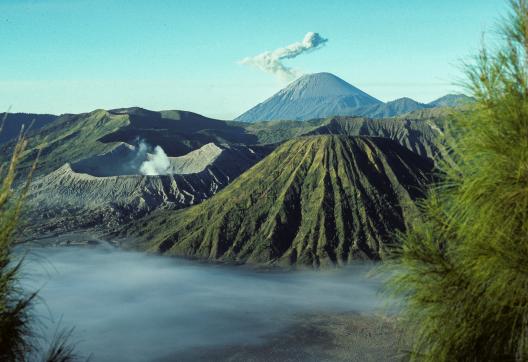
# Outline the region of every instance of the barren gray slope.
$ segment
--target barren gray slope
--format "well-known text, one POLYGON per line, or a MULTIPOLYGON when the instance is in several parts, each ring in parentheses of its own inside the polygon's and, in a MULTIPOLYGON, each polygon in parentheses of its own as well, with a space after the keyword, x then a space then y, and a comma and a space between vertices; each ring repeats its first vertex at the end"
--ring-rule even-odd
MULTIPOLYGON (((95 166, 94 160, 85 160, 73 165, 65 164, 57 170, 34 181, 28 196, 32 222, 39 225, 43 232, 57 229, 64 231, 87 227, 111 227, 125 220, 130 220, 147 213, 157 208, 177 209, 199 203, 208 198, 224 187, 240 174, 257 162, 267 153, 260 148, 253 149, 246 146, 206 145, 202 152, 196 152, 184 161, 187 161, 194 156, 207 154, 213 148, 215 157, 198 172, 156 176, 132 174, 115 174, 101 177, 86 173, 88 165, 95 166)), ((123 160, 116 154, 125 152, 125 144, 112 152, 95 157, 98 165, 105 165, 106 169, 93 167, 89 170, 99 174, 108 174, 113 162, 117 164, 123 160)), ((175 163, 182 171, 190 171, 193 166, 187 163, 175 163)))
POLYGON ((170 172, 174 174, 186 174, 197 173, 202 171, 216 160, 225 150, 213 143, 209 143, 196 150, 192 151, 185 155, 177 157, 170 157, 170 172))

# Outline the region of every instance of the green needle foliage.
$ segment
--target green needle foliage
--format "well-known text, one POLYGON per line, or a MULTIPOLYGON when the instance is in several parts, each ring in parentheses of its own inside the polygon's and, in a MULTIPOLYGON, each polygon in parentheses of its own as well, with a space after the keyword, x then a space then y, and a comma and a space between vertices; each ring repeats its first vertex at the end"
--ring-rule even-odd
POLYGON ((468 80, 467 85, 477 101, 474 111, 461 116, 454 122, 455 132, 450 147, 454 161, 443 166, 443 181, 431 191, 427 200, 422 204, 422 216, 402 238, 402 246, 395 261, 396 270, 389 282, 389 288, 403 299, 403 319, 411 347, 409 358, 413 361, 528 361, 528 2, 524 0, 511 1, 511 11, 500 29, 500 46, 492 50, 483 49, 472 64, 466 66, 468 80))
POLYGON ((69 342, 70 331, 62 331, 55 336, 47 351, 42 351, 38 343, 39 337, 35 332, 35 321, 32 310, 38 292, 26 293, 20 285, 20 273, 24 258, 13 259, 13 234, 16 229, 21 209, 31 181, 31 177, 35 168, 36 162, 35 160, 25 182, 18 192, 13 191, 13 183, 15 182, 17 166, 27 147, 27 140, 22 132, 13 150, 11 161, 7 164, 0 164, 0 361, 25 361, 37 359, 48 362, 64 362, 77 360, 73 347, 69 342))
POLYGON ((11 161, 8 165, 0 164, 0 174, 2 179, 0 187, 0 360, 7 361, 16 361, 23 360, 25 356, 33 350, 33 346, 31 342, 32 333, 31 326, 31 308, 37 293, 27 295, 23 293, 19 284, 19 276, 22 260, 12 264, 12 234, 16 227, 26 189, 29 184, 29 178, 23 191, 18 195, 13 194, 12 185, 15 178, 17 164, 26 147, 27 141, 21 136, 14 149, 11 161))

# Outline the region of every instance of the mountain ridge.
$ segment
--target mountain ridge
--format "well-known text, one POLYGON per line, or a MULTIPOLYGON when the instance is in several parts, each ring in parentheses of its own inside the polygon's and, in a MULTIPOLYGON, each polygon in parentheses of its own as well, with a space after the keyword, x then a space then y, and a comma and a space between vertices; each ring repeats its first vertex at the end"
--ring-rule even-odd
MULTIPOLYGON (((254 144, 257 140, 256 136, 250 134, 242 127, 224 121, 212 119, 192 112, 180 111, 167 111, 157 112, 136 107, 106 111, 100 108, 91 112, 76 114, 63 114, 39 129, 27 133, 28 147, 19 164, 19 176, 27 173, 39 151, 40 156, 35 173, 36 177, 56 170, 67 162, 74 163, 83 159, 109 152, 124 142, 132 145, 142 140, 152 146, 161 146, 168 156, 181 156, 212 142, 219 144, 254 144)), ((16 143, 13 139, 1 145, 0 162, 7 162, 16 143)))
POLYGON ((421 103, 407 97, 403 97, 385 103, 379 100, 332 74, 323 72, 305 75, 292 82, 284 88, 234 119, 234 121, 247 122, 282 120, 300 120, 304 121, 335 116, 362 116, 372 118, 385 118, 403 115, 418 110, 439 107, 455 107, 472 102, 471 98, 462 94, 449 94, 428 103, 421 103))

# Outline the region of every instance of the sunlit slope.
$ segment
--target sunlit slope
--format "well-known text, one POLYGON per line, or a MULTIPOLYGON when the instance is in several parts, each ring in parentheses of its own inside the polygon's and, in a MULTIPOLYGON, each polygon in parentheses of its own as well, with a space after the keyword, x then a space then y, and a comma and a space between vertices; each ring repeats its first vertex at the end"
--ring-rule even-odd
POLYGON ((391 234, 396 230, 405 228, 406 221, 414 212, 413 200, 422 195, 422 185, 428 181, 424 175, 432 170, 432 163, 388 139, 324 135, 299 138, 286 142, 263 160, 247 171, 217 195, 197 206, 175 212, 158 212, 131 227, 126 231, 145 240, 145 248, 167 254, 188 256, 221 261, 313 266, 345 264, 354 259, 378 259, 382 257, 384 246, 394 241, 391 234))
MULTIPOLYGON (((61 116, 46 126, 30 134, 28 138, 28 147, 22 158, 19 171, 21 174, 31 166, 40 150, 40 155, 37 167, 37 175, 46 174, 57 169, 67 162, 75 162, 84 158, 107 152, 117 147, 119 143, 105 143, 97 141, 103 136, 129 124, 128 116, 124 115, 114 115, 102 110, 97 110, 93 112, 73 115, 67 114, 61 116)), ((14 142, 5 145, 0 156, 0 161, 6 161, 10 156, 14 142)))

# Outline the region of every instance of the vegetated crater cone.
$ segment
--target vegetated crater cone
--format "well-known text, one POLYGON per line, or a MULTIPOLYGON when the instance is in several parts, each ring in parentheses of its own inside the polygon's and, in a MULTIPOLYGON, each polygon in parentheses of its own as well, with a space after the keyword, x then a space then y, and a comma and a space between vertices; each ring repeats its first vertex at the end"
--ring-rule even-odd
POLYGON ((383 104, 382 102, 348 83, 342 79, 330 73, 316 73, 302 76, 268 99, 254 107, 235 119, 237 121, 253 122, 263 120, 305 120, 336 115, 347 115, 356 114, 352 111, 361 107, 383 104))
POLYGON ((386 246, 395 242, 393 232, 406 228, 406 223, 415 210, 414 201, 423 195, 423 189, 433 168, 432 161, 415 154, 390 139, 325 135, 297 138, 286 142, 213 197, 196 206, 175 212, 157 211, 123 231, 122 236, 133 235, 143 241, 143 248, 159 253, 238 263, 293 265, 316 267, 346 264, 356 259, 381 259, 386 246))

